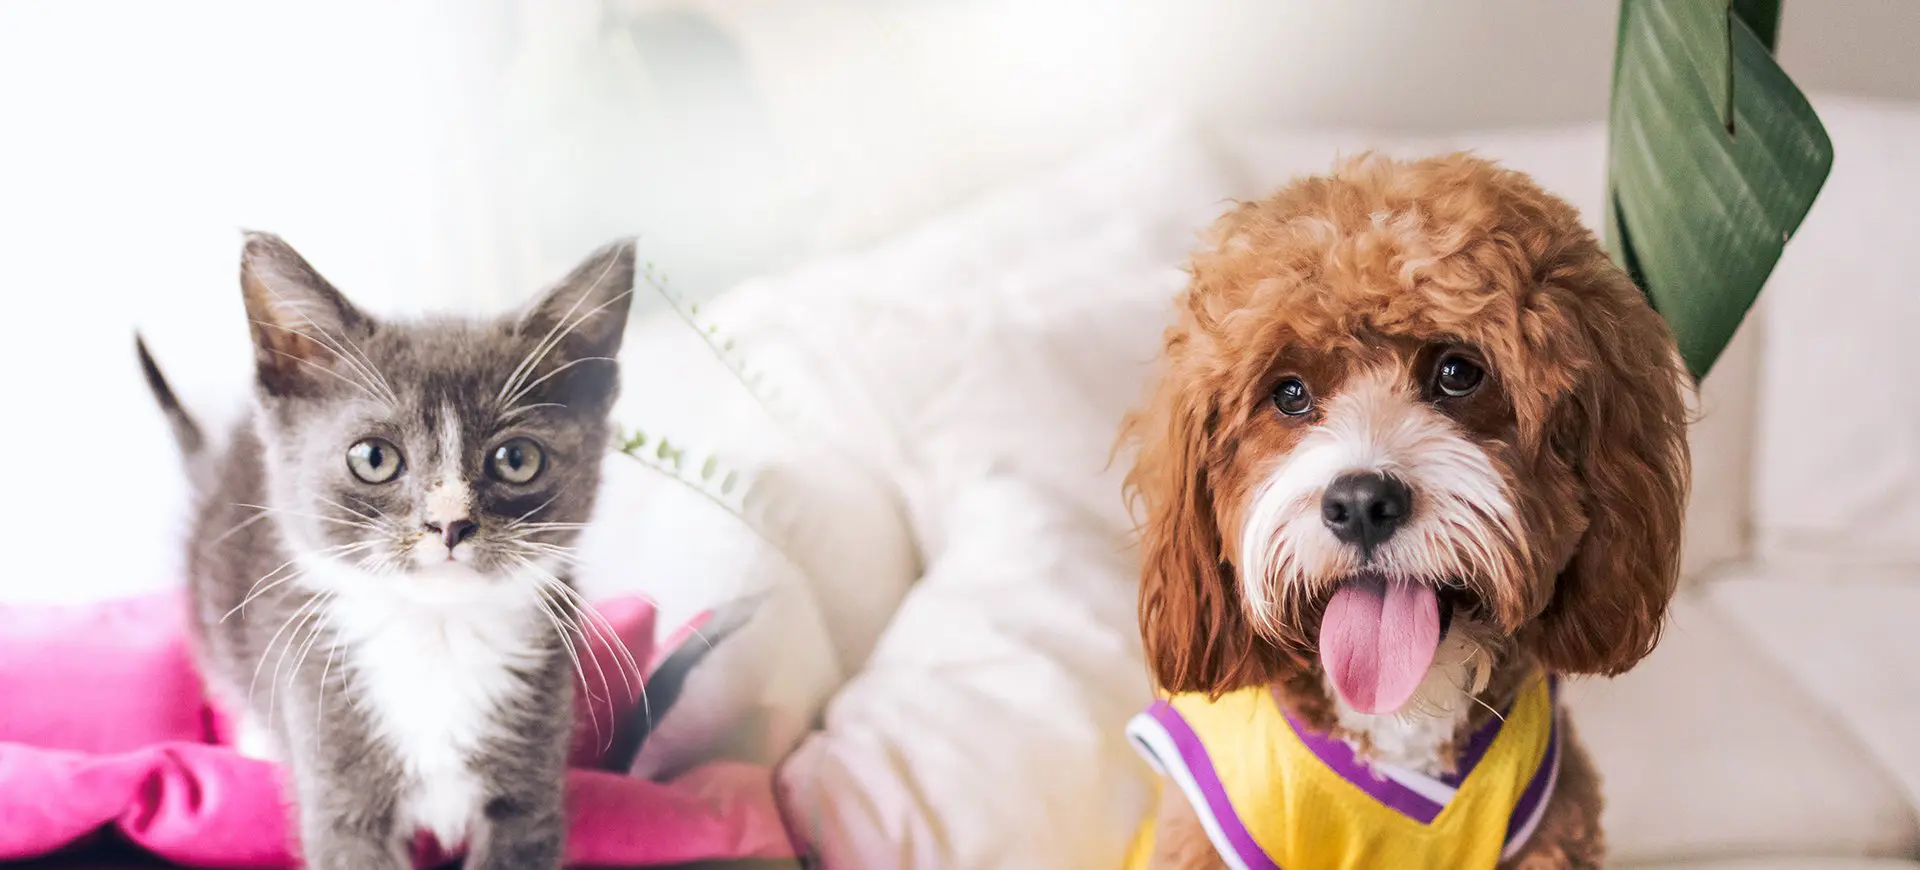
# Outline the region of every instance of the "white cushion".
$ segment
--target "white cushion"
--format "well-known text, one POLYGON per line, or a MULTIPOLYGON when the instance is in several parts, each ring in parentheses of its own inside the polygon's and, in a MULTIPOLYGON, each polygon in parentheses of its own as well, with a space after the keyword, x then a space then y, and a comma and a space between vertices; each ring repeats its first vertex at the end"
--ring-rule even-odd
POLYGON ((885 424, 845 436, 898 486, 928 570, 868 663, 834 700, 823 729, 784 766, 781 783, 797 829, 838 866, 1049 867, 1113 862, 1147 805, 1151 779, 1123 740, 1123 722, 1151 698, 1134 622, 1136 566, 1125 551, 1130 522, 1118 499, 1121 464, 1107 465, 1120 417, 1141 396, 1187 248, 1235 180, 1192 132, 1175 127, 1131 140, 1041 183, 1019 187, 863 256, 818 264, 791 277, 741 289, 728 325, 753 337, 755 362, 777 367, 793 358, 840 387, 831 399, 853 415, 885 424))
POLYGON ((832 867, 1046 868, 1119 866, 1127 836, 1149 803, 1152 781, 1123 736, 1125 720, 1151 700, 1135 630, 1129 559, 1079 506, 1016 475, 988 472, 948 494, 945 550, 903 605, 868 667, 835 697, 821 730, 783 765, 779 783, 791 828, 832 867))
POLYGON ((1763 570, 1743 581, 1714 584, 1709 596, 1756 649, 1762 662, 1786 676, 1796 691, 1808 697, 1840 727, 1838 739, 1863 752, 1891 777, 1911 808, 1920 809, 1920 695, 1920 644, 1914 639, 1920 616, 1920 570, 1866 572, 1850 568, 1763 570))
POLYGON ((1920 388, 1920 357, 1912 353, 1912 324, 1920 321, 1920 283, 1911 264, 1920 198, 1920 162, 1914 159, 1912 143, 1920 140, 1920 107, 1823 98, 1815 101, 1835 145, 1833 173, 1800 230, 1788 246, 1763 296, 1766 309, 1756 511, 1759 532, 1769 554, 1811 553, 1852 562, 1920 565, 1920 388))
POLYGON ((1744 585, 1730 581, 1683 594, 1675 604, 1672 623, 1655 652, 1636 669, 1614 680, 1571 681, 1566 694, 1580 737, 1600 768, 1606 802, 1604 825, 1614 856, 1624 861, 1674 860, 1729 854, 1838 854, 1911 855, 1920 843, 1911 803, 1836 717, 1784 677, 1718 605, 1716 593, 1744 585))

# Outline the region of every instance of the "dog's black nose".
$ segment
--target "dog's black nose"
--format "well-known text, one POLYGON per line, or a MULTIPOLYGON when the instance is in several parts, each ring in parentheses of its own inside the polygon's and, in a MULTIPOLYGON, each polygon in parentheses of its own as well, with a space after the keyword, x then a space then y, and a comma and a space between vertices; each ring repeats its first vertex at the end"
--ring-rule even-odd
POLYGON ((1375 472, 1342 474, 1327 487, 1322 498, 1322 520, 1338 539, 1369 552, 1392 536, 1405 520, 1411 509, 1412 493, 1405 484, 1393 477, 1375 472))

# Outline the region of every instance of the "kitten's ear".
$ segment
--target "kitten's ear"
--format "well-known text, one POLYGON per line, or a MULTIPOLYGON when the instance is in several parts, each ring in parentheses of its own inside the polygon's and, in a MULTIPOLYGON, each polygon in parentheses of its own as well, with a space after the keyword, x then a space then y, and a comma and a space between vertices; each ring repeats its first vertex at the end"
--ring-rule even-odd
POLYGON ((612 359, 618 354, 628 318, 636 275, 637 252, 634 239, 622 239, 596 250, 563 279, 536 299, 520 318, 516 331, 542 343, 555 342, 555 352, 545 355, 549 361, 568 362, 596 358, 612 359))
POLYGON ((252 336, 259 384, 270 396, 310 395, 337 384, 359 382, 352 372, 359 366, 348 357, 353 340, 370 332, 374 322, 356 309, 287 243, 271 233, 248 232, 245 236, 241 261, 241 289, 252 336))

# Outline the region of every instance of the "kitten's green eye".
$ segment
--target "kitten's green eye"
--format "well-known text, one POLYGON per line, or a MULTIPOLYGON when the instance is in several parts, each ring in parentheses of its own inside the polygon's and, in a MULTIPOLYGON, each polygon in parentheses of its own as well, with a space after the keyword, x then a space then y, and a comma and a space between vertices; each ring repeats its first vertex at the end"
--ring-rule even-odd
POLYGON ((364 482, 372 484, 386 483, 396 478, 402 469, 403 459, 399 449, 390 442, 379 438, 367 438, 354 443, 347 452, 348 467, 355 477, 364 482))
POLYGON ((544 468, 544 451, 536 442, 526 438, 516 438, 504 443, 495 449, 489 463, 489 471, 496 479, 513 484, 526 484, 535 479, 544 468))

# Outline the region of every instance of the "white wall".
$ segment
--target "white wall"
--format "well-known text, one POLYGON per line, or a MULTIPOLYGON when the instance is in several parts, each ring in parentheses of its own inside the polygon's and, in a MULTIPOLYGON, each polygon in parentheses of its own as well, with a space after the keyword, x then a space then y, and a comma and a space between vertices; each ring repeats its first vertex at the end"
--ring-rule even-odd
MULTIPOLYGON (((721 285, 736 274, 870 241, 1009 178, 1038 170, 1117 132, 1168 114, 1401 131, 1436 131, 1604 118, 1619 4, 1611 0, 966 0, 609 0, 620 16, 577 15, 578 28, 547 31, 569 49, 516 70, 527 104, 579 100, 612 66, 624 66, 627 91, 548 126, 522 144, 528 153, 578 155, 578 140, 623 141, 617 161, 678 160, 671 168, 635 167, 629 215, 678 215, 654 222, 669 263, 698 286, 721 285), (653 130, 627 116, 656 118, 653 130), (673 182, 698 176, 691 190, 673 182)), ((1920 3, 1913 0, 1786 0, 1782 62, 1812 88, 1920 100, 1920 73, 1907 48, 1920 40, 1920 3)), ((542 231, 576 249, 612 216, 581 222, 555 201, 542 231)), ((528 16, 550 21, 555 0, 522 0, 528 16)), ((561 6, 598 11, 598 0, 561 0, 561 6)), ((603 176, 609 168, 575 164, 576 171, 603 176)))
MULTIPOLYGON (((6 301, 0 370, 8 373, 7 417, 0 443, 11 469, 1 528, 30 530, 108 521, 126 547, 163 553, 173 529, 136 518, 178 500, 133 492, 170 485, 172 455, 133 368, 128 335, 140 324, 189 395, 230 401, 248 371, 233 274, 238 228, 283 232, 350 294, 374 309, 505 307, 611 235, 639 233, 649 258, 696 295, 825 252, 861 245, 1013 177, 1040 170, 1119 132, 1167 115, 1400 129, 1548 123, 1603 115, 1617 5, 1611 0, 646 0, 336 0, 309 2, 103 0, 89 3, 0 0, 0 289, 6 301)), ((1920 72, 1907 47, 1920 42, 1920 0, 1788 0, 1782 55, 1805 83, 1920 100, 1920 72)), ((45 546, 14 573, 59 571, 65 555, 45 546)))
MULTIPOLYGON (((1044 168, 1115 133, 1167 115, 1422 131, 1598 118, 1604 115, 1617 4, 1611 0, 962 0, 563 0, 276 2, 111 0, 91 4, 0 2, 0 125, 13 132, 0 142, 0 180, 13 207, 0 209, 0 234, 42 253, 110 227, 150 265, 182 256, 190 230, 223 247, 241 223, 285 232, 360 295, 437 305, 516 299, 612 234, 639 233, 658 266, 698 293, 822 252, 862 244, 1004 180, 1044 168)), ((1906 48, 1920 40, 1920 4, 1909 0, 1787 0, 1782 58, 1809 87, 1920 100, 1920 71, 1906 48)), ((148 268, 161 281, 183 271, 148 268)))
POLYGON ((1779 52, 1783 66, 1807 89, 1908 102, 1920 100, 1920 63, 1914 62, 1914 46, 1920 39, 1920 5, 1908 0, 1784 0, 1779 52))

